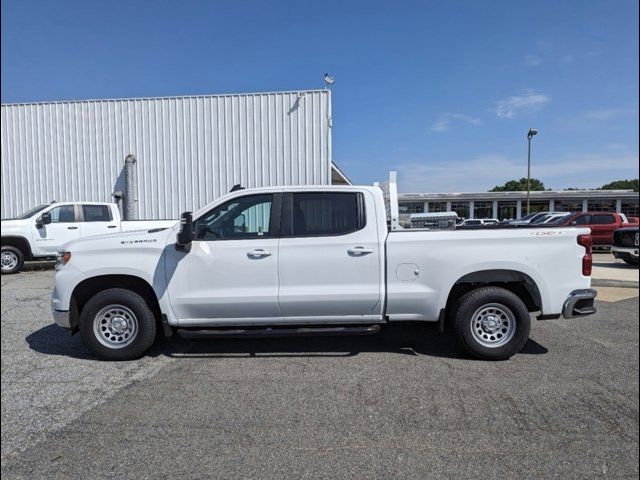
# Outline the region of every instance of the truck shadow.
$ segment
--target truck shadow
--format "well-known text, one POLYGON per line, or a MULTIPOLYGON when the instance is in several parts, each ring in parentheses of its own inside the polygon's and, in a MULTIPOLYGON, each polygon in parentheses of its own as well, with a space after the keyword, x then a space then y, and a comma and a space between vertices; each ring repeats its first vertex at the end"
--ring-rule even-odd
MULTIPOLYGON (((385 326, 379 334, 364 336, 297 337, 276 338, 210 339, 184 339, 175 335, 170 338, 163 338, 146 354, 153 357, 163 355, 176 359, 189 358, 306 357, 352 357, 362 353, 377 352, 416 356, 421 355, 425 356, 464 359, 471 359, 457 343, 451 332, 439 333, 436 325, 405 324, 385 326)), ((98 360, 82 343, 79 335, 72 335, 52 323, 32 333, 25 338, 29 347, 36 352, 49 355, 57 355, 89 360, 98 360)), ((546 354, 549 350, 534 340, 530 339, 520 354, 529 354, 533 355, 546 354)))

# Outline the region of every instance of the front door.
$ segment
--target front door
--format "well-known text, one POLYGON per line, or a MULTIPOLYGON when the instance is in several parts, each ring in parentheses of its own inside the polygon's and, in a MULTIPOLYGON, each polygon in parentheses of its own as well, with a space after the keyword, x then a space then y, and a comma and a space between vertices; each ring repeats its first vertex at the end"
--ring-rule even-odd
POLYGON ((239 321, 259 323, 261 319, 271 318, 280 316, 278 301, 278 238, 281 198, 281 194, 261 194, 238 197, 212 209, 194 221, 195 237, 188 251, 180 251, 168 246, 165 266, 170 300, 174 313, 181 325, 222 325, 239 321))
POLYGON ((75 205, 70 205, 61 205, 54 207, 48 211, 51 217, 51 223, 36 229, 34 238, 39 254, 45 256, 54 256, 63 244, 80 237, 79 223, 77 218, 75 205))
POLYGON ((382 310, 382 259, 381 242, 378 237, 378 227, 373 196, 367 192, 330 192, 303 192, 287 194, 283 215, 279 259, 279 278, 280 284, 279 301, 282 314, 292 324, 297 318, 302 322, 345 321, 357 323, 380 320, 382 310))

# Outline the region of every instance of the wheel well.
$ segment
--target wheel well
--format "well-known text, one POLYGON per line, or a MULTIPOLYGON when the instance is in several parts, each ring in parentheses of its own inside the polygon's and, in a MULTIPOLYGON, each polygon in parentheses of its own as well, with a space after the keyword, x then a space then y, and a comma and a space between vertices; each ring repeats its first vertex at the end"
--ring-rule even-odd
POLYGON ((542 307, 542 302, 539 290, 534 280, 526 274, 518 271, 510 270, 486 270, 471 273, 464 276, 455 283, 449 294, 446 306, 446 312, 453 313, 453 307, 455 300, 470 291, 481 287, 490 286, 500 287, 509 290, 519 297, 525 304, 530 312, 540 311, 542 307))
MULTIPOLYGON (((99 292, 111 288, 121 288, 130 290, 139 294, 147 303, 153 312, 158 322, 161 322, 161 312, 158 300, 154 290, 149 283, 142 278, 130 275, 104 275, 87 279, 77 285, 72 294, 72 301, 79 317, 79 316, 88 300, 99 292)), ((77 327, 78 317, 71 328, 77 327)))
POLYGON ((1 246, 11 246, 19 249, 23 253, 25 260, 30 260, 32 257, 32 255, 29 243, 27 239, 23 237, 15 236, 1 236, 1 246))

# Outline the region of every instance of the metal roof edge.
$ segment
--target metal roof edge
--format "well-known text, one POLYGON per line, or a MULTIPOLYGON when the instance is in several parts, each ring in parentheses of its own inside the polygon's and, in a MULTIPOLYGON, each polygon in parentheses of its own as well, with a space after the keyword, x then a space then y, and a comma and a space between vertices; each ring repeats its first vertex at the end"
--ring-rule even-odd
POLYGON ((353 183, 349 178, 334 161, 331 161, 331 166, 348 184, 349 185, 353 185, 353 183))
POLYGON ((133 97, 109 98, 76 99, 66 100, 44 101, 23 102, 3 103, 0 105, 3 107, 17 106, 42 105, 81 103, 118 102, 141 100, 160 100, 181 99, 204 98, 255 96, 286 94, 313 93, 326 93, 330 95, 330 89, 309 89, 307 90, 264 91, 262 92, 238 92, 232 93, 210 94, 179 95, 169 96, 133 97))

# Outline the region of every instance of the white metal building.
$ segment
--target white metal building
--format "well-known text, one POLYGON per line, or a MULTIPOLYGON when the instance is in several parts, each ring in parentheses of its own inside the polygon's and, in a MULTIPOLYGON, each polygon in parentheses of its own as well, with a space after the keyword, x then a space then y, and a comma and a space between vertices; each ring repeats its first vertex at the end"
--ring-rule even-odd
POLYGON ((2 218, 7 218, 40 204, 56 201, 113 201, 112 193, 122 188, 124 158, 131 153, 137 158, 138 214, 140 218, 177 218, 182 211, 195 209, 226 193, 235 184, 250 187, 279 185, 348 183, 342 172, 331 164, 331 90, 303 91, 155 98, 74 101, 1 105, 2 218))

